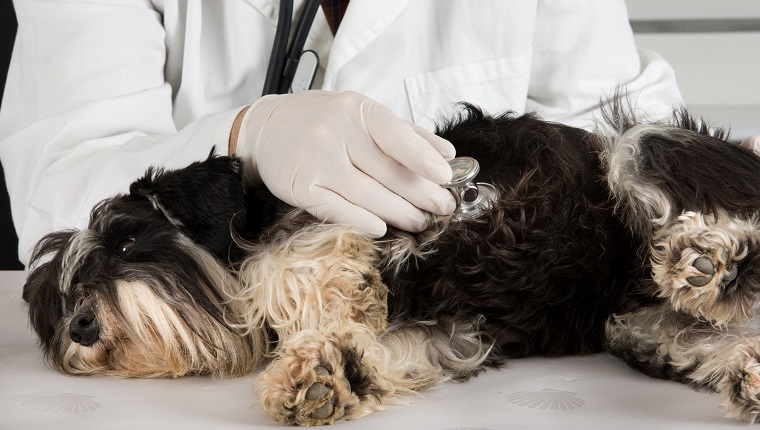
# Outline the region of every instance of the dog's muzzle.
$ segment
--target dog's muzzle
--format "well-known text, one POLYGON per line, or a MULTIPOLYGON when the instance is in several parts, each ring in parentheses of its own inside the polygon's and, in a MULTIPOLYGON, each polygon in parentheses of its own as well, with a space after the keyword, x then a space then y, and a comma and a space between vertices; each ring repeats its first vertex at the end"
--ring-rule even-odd
POLYGON ((477 217, 485 211, 491 209, 498 198, 498 192, 494 186, 488 183, 478 182, 474 182, 475 178, 480 170, 479 163, 474 159, 470 157, 458 157, 448 161, 453 173, 452 180, 448 183, 442 185, 452 193, 456 201, 457 207, 453 216, 456 221, 477 217))
POLYGON ((99 326, 92 310, 88 309, 75 315, 72 319, 69 325, 69 336, 73 342, 77 343, 83 346, 91 346, 98 340, 99 332, 99 326))

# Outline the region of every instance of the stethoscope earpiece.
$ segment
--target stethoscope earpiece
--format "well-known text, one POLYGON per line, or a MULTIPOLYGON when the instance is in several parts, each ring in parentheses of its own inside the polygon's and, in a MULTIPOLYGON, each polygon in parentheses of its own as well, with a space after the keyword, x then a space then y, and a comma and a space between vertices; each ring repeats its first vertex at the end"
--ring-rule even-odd
POLYGON ((474 218, 480 215, 484 212, 492 208, 499 194, 495 187, 491 184, 474 181, 480 170, 479 163, 474 159, 470 157, 458 157, 448 161, 453 173, 452 180, 448 183, 442 185, 452 193, 457 203, 457 207, 453 215, 453 219, 457 221, 465 219, 474 218))

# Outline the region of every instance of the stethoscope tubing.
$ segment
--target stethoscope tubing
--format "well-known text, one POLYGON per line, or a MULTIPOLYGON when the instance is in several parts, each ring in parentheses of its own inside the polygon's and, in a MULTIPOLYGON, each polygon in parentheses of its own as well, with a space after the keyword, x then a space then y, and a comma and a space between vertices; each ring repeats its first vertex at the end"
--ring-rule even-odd
POLYGON ((293 6, 293 0, 281 0, 275 37, 263 89, 262 96, 270 94, 284 94, 288 92, 309 32, 320 6, 320 0, 307 0, 300 18, 297 24, 290 46, 288 44, 292 22, 293 6))

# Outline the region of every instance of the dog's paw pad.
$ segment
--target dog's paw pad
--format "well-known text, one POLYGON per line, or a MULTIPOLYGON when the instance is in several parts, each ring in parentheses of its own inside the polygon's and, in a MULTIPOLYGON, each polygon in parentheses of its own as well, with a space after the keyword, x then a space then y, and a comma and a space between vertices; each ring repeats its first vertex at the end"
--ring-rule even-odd
POLYGON ((729 251, 722 247, 719 259, 714 259, 708 256, 701 256, 695 259, 690 265, 700 273, 699 275, 687 277, 686 280, 689 285, 695 287, 702 287, 712 282, 720 267, 720 279, 715 283, 722 287, 733 281, 738 275, 738 268, 737 264, 731 261, 729 251))
POLYGON ((322 383, 318 382, 309 387, 306 393, 306 400, 310 402, 313 409, 308 414, 310 417, 318 419, 326 419, 332 415, 334 408, 335 400, 332 389, 331 389, 322 383))
POLYGON ((738 266, 731 258, 729 251, 725 248, 723 248, 720 255, 721 261, 724 266, 724 272, 721 277, 721 285, 724 286, 734 280, 738 275, 738 266))
POLYGON ((707 285, 712 280, 715 273, 716 272, 715 265, 711 258, 703 256, 694 260, 690 265, 705 275, 687 277, 686 280, 691 286, 701 287, 707 285))
POLYGON ((738 275, 738 267, 735 263, 727 267, 727 272, 723 275, 721 279, 721 283, 724 285, 729 283, 735 279, 738 275))
POLYGON ((707 275, 715 275, 715 266, 712 260, 709 257, 703 256, 696 259, 691 265, 701 272, 707 275))
POLYGON ((319 366, 314 369, 315 374, 319 377, 321 377, 326 378, 331 376, 331 372, 324 367, 319 366))
POLYGON ((328 368, 320 366, 313 368, 315 377, 312 384, 305 389, 303 400, 297 407, 298 413, 298 417, 296 421, 299 425, 319 425, 330 424, 341 418, 345 412, 344 407, 339 407, 338 394, 338 385, 345 383, 349 393, 350 391, 350 386, 344 378, 336 378, 328 368))
POLYGON ((714 277, 710 276, 694 276, 686 278, 687 281, 691 286, 700 287, 707 285, 712 279, 714 277))

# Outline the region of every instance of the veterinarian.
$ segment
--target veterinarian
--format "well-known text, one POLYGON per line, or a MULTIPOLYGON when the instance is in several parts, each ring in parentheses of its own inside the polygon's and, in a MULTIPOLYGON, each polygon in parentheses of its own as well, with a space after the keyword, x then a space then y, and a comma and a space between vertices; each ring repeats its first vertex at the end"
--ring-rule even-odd
MULTIPOLYGON (((426 227, 423 211, 450 214, 456 205, 449 192, 439 186, 452 176, 445 159, 455 156, 451 144, 431 134, 437 120, 456 111, 455 102, 468 101, 494 113, 510 109, 519 112, 537 111, 546 119, 591 128, 601 98, 623 83, 640 109, 656 117, 682 101, 671 66, 653 52, 636 49, 623 0, 359 0, 317 13, 305 47, 318 53, 319 65, 313 88, 323 90, 260 98, 276 26, 279 1, 263 0, 189 1, 175 0, 14 1, 19 27, 0 117, 0 157, 5 168, 22 262, 27 263, 33 244, 50 230, 85 226, 91 207, 103 198, 121 192, 151 164, 175 168, 206 158, 213 146, 218 154, 237 153, 247 162, 245 175, 252 185, 264 185, 285 202, 305 208, 322 220, 348 223, 373 236, 383 236, 388 224, 415 232, 426 227)), ((303 2, 295 1, 297 15, 303 2)))

